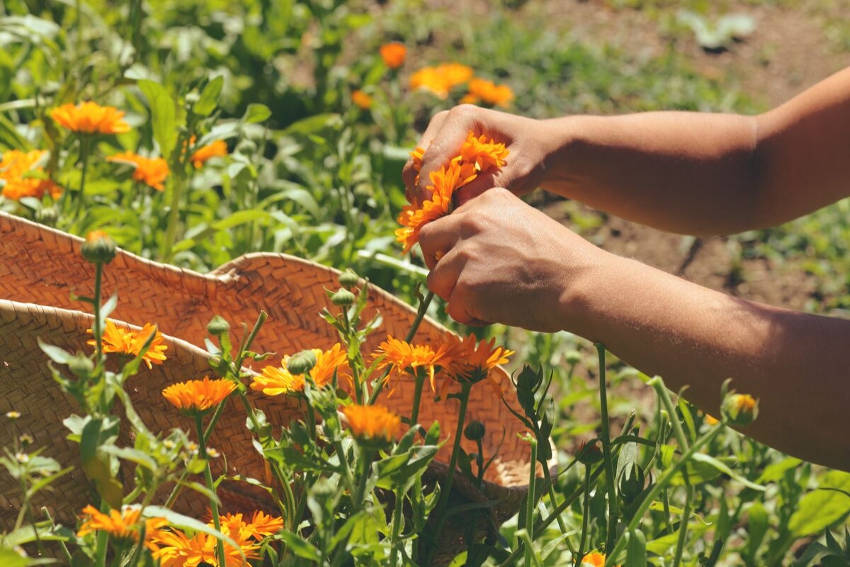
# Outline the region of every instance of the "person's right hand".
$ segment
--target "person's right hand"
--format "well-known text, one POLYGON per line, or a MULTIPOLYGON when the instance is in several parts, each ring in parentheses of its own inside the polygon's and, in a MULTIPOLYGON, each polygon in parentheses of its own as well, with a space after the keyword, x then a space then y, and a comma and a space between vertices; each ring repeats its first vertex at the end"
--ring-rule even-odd
POLYGON ((478 135, 484 134, 506 145, 510 152, 505 166, 491 174, 482 174, 455 194, 456 205, 460 205, 494 186, 505 187, 520 196, 536 188, 541 181, 545 170, 544 162, 549 152, 546 142, 548 137, 543 133, 544 123, 537 120, 465 104, 434 115, 417 146, 425 149, 421 171, 416 184, 417 173, 410 158, 402 171, 409 202, 426 200, 431 195, 427 189, 430 173, 440 168, 457 154, 470 131, 478 135))

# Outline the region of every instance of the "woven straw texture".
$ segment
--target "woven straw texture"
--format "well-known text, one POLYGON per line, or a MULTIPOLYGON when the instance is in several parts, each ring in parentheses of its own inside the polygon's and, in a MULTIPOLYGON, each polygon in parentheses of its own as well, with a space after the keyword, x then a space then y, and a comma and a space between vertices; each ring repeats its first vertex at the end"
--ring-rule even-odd
MULTIPOLYGON (((329 348, 337 339, 336 332, 319 317, 320 310, 328 305, 326 290, 338 288, 338 271, 287 255, 258 253, 242 256, 205 275, 149 261, 121 250, 104 271, 103 297, 117 293, 120 300, 111 318, 134 325, 156 323, 168 342, 167 362, 150 370, 143 366, 127 387, 136 409, 153 431, 190 426, 160 395, 164 385, 209 374, 208 355, 201 349, 209 320, 217 313, 229 321, 237 336, 241 325, 252 326, 261 309, 270 315, 254 342, 254 350, 277 353, 268 363, 277 364, 281 356, 309 348, 329 348)), ((48 373, 46 357, 37 346, 37 339, 71 350, 84 350, 91 316, 79 311, 86 306, 71 295, 92 296, 94 269, 80 254, 82 239, 0 212, 0 382, 0 419, 10 409, 23 413, 21 419, 6 422, 0 430, 0 446, 12 447, 15 437, 26 432, 35 438, 34 447, 47 447, 46 453, 65 465, 77 463, 79 447, 67 441, 62 419, 77 411, 72 400, 66 399, 48 373)), ((501 500, 496 516, 512 514, 525 492, 529 471, 529 447, 517 437, 523 427, 490 388, 482 384, 473 388, 467 418, 485 423, 484 456, 497 455, 486 476, 485 496, 501 500)), ((228 473, 264 479, 263 462, 250 446, 244 412, 234 404, 224 415, 211 442, 227 462, 228 473)), ((380 289, 371 286, 365 318, 380 312, 383 326, 366 341, 369 353, 388 335, 404 337, 415 316, 414 310, 380 289)), ((35 504, 48 504, 63 520, 76 513, 89 501, 81 471, 76 471, 59 481, 54 492, 62 495, 35 504)), ((437 402, 425 395, 420 413, 423 426, 439 420, 444 438, 449 438, 455 429, 459 401, 453 399, 437 402)), ((285 424, 300 414, 292 398, 255 398, 274 424, 285 424)), ((0 472, 0 524, 8 524, 20 503, 18 486, 8 475, 0 472)), ((413 392, 412 381, 398 380, 391 396, 380 401, 402 415, 409 413, 413 392)), ((449 331, 425 318, 413 342, 434 344, 449 331)), ((222 500, 255 499, 256 493, 246 485, 227 488, 222 500)), ((436 459, 446 464, 450 453, 450 441, 436 459)), ((506 401, 518 409, 513 388, 507 389, 506 401)), ((204 503, 196 511, 190 501, 179 506, 189 512, 203 511, 204 503)), ((476 446, 464 440, 466 451, 474 451, 476 446)), ((467 494, 469 498, 480 499, 483 495, 467 494)), ((500 369, 503 381, 509 377, 500 369)))

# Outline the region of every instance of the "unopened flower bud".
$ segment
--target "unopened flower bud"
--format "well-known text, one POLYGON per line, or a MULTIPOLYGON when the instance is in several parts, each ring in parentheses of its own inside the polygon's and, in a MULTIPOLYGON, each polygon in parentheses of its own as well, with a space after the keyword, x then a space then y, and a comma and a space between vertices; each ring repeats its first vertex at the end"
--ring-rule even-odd
POLYGON ((338 291, 331 295, 330 299, 333 304, 339 306, 348 306, 354 303, 356 299, 355 295, 350 291, 346 289, 340 288, 338 291))
POLYGON ((290 357, 287 363, 287 370, 294 375, 300 375, 308 373, 316 364, 317 360, 315 352, 311 350, 304 350, 290 357))
POLYGON ((578 351, 572 350, 567 353, 565 358, 566 362, 570 365, 574 365, 581 361, 581 355, 578 351))
POLYGON ((36 220, 41 223, 47 225, 51 226, 55 225, 59 215, 55 206, 49 206, 40 208, 36 213, 36 220))
POLYGON ((339 282, 344 288, 349 289, 357 285, 359 281, 359 277, 356 273, 349 269, 348 269, 339 274, 339 282))
POLYGON ((20 443, 22 447, 26 447, 34 443, 34 439, 30 434, 26 433, 20 435, 19 440, 20 443))
POLYGON ((478 441, 484 438, 485 430, 485 426, 481 421, 474 420, 469 423, 464 429, 464 436, 469 440, 474 441, 478 441))
POLYGON ((749 394, 741 394, 733 393, 726 396, 722 404, 721 411, 730 425, 744 426, 751 424, 756 418, 758 414, 758 401, 749 394))
POLYGON ((210 321, 207 326, 207 330, 210 334, 214 336, 218 336, 223 334, 229 332, 230 326, 228 322, 222 317, 216 314, 210 321))
POLYGON ((88 233, 85 241, 82 245, 81 250, 83 257, 88 261, 95 264, 108 264, 115 257, 116 251, 116 246, 114 242, 104 231, 97 230, 88 233))
POLYGON ((631 503, 642 493, 645 483, 645 475, 642 469, 638 464, 634 462, 625 467, 620 475, 618 485, 620 495, 626 503, 631 503))
POLYGON ((576 459, 583 464, 588 465, 598 462, 603 458, 603 456, 600 444, 598 440, 594 440, 591 442, 582 442, 579 447, 575 455, 576 459))
POLYGON ((75 376, 82 378, 88 377, 94 368, 94 364, 90 358, 82 354, 77 354, 68 361, 68 367, 75 376))

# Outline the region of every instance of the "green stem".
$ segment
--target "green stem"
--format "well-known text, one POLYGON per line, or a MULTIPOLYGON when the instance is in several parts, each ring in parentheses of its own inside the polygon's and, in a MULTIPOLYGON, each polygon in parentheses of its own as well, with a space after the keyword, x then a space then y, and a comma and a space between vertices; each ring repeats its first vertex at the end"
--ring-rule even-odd
MULTIPOLYGON (((194 416, 199 443, 200 458, 205 461, 204 474, 208 490, 214 495, 210 500, 213 522, 215 528, 217 532, 221 533, 221 528, 218 505, 215 496, 216 492, 212 477, 208 458, 206 450, 206 441, 204 433, 204 429, 200 412, 195 412, 194 416)), ((226 565, 225 560, 224 549, 222 540, 217 538, 216 545, 216 555, 219 566, 226 565)))
MULTIPOLYGON (((556 495, 554 490, 553 481, 551 474, 547 466, 543 465, 545 480, 547 485, 548 493, 552 506, 556 508, 556 495)), ((566 534, 568 530, 560 513, 556 510, 553 514, 560 530, 562 534, 566 534)), ((573 552, 569 539, 565 538, 564 540, 570 552, 573 552)))
MULTIPOLYGON (((526 504, 525 529, 529 539, 533 538, 534 527, 533 522, 533 517, 535 501, 536 470, 537 456, 538 450, 536 438, 530 438, 531 448, 530 469, 528 491, 526 497, 526 504)), ((533 556, 533 548, 529 545, 525 545, 525 567, 531 567, 533 556)))
POLYGON ((701 449, 706 445, 726 427, 719 423, 699 439, 683 454, 681 459, 667 469, 652 487, 641 502, 640 506, 618 539, 613 549, 607 556, 606 567, 610 567, 618 554, 622 551, 626 541, 624 535, 636 529, 641 519, 661 490, 667 486, 677 472, 701 449))
POLYGON ((587 537, 590 509, 589 511, 590 495, 590 467, 586 466, 585 469, 584 496, 585 495, 582 514, 582 528, 580 537, 580 541, 577 554, 575 556, 575 563, 576 567, 580 567, 584 554, 587 537))
POLYGON ((418 368, 415 373, 415 384, 413 402, 410 420, 410 426, 413 427, 418 423, 418 419, 421 401, 421 397, 425 379, 425 374, 424 369, 418 368))
POLYGON ((395 492, 395 506, 393 512, 393 520, 391 546, 392 546, 391 559, 390 563, 391 567, 395 567, 397 563, 398 554, 401 543, 399 535, 400 536, 402 518, 403 500, 403 493, 400 485, 395 492))
POLYGON ((83 209, 84 199, 84 192, 87 170, 89 153, 90 141, 89 135, 84 133, 80 135, 79 147, 80 159, 82 165, 80 182, 77 201, 74 214, 74 222, 78 219, 83 209))
POLYGON ((681 561, 688 528, 688 523, 694 491, 688 480, 687 469, 685 468, 682 473, 686 486, 686 499, 682 514, 682 516, 673 563, 673 567, 678 567, 681 561))
POLYGON ((100 313, 101 313, 102 276, 103 272, 103 262, 97 262, 95 266, 95 282, 93 302, 94 316, 94 331, 96 347, 96 362, 99 366, 103 364, 102 337, 103 332, 100 313))
POLYGON ((171 200, 170 207, 166 229, 161 249, 161 261, 166 262, 170 262, 172 258, 172 248, 177 235, 177 231, 179 220, 179 207, 181 200, 184 187, 183 163, 179 163, 174 175, 170 182, 171 192, 171 200))
POLYGON ((618 506, 614 474, 614 465, 611 453, 611 447, 607 401, 606 371, 605 362, 605 346, 600 343, 595 343, 598 355, 600 386, 599 384, 601 420, 601 431, 600 438, 602 445, 607 481, 606 480, 608 499, 608 518, 606 534, 606 550, 611 548, 616 537, 616 529, 618 518, 618 506))

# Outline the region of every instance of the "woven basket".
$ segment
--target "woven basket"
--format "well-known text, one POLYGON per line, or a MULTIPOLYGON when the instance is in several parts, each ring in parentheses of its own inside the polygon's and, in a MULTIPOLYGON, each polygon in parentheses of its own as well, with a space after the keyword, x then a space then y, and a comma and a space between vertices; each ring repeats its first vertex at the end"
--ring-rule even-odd
MULTIPOLYGON (((287 255, 258 253, 242 256, 205 275, 153 262, 120 250, 104 272, 103 297, 118 293, 119 302, 111 318, 133 325, 156 323, 166 339, 168 361, 150 370, 143 366, 127 387, 138 413, 153 431, 190 426, 161 396, 163 386, 209 373, 208 356, 202 348, 208 322, 216 313, 228 320, 237 334, 241 324, 251 327, 261 309, 270 315, 255 340, 254 350, 276 352, 270 363, 277 364, 280 356, 309 348, 329 348, 337 339, 336 332, 319 317, 319 311, 328 304, 325 290, 338 288, 338 271, 287 255)), ((46 447, 45 453, 65 465, 78 463, 79 447, 65 440, 64 418, 78 410, 49 376, 46 357, 37 346, 37 339, 71 350, 89 351, 85 344, 92 319, 71 295, 92 296, 94 267, 80 256, 82 239, 0 212, 0 372, 0 420, 11 409, 22 413, 19 419, 6 421, 0 429, 0 446, 12 447, 17 436, 26 433, 34 437, 34 447, 46 447)), ((482 495, 459 483, 467 498, 498 500, 493 514, 501 520, 514 513, 526 490, 530 453, 528 445, 517 437, 524 427, 488 387, 474 387, 468 405, 468 419, 485 423, 484 455, 497 455, 487 472, 482 495)), ((262 460, 252 449, 243 411, 234 404, 225 412, 210 443, 223 454, 214 461, 220 474, 226 461, 228 474, 266 479, 262 460)), ((413 309, 372 285, 365 317, 380 312, 383 326, 370 336, 365 348, 370 352, 389 335, 403 338, 416 315, 413 309)), ((84 479, 78 468, 55 483, 52 495, 44 494, 35 506, 47 505, 59 520, 70 521, 89 500, 84 479)), ((438 420, 445 438, 455 431, 459 401, 453 399, 437 402, 425 395, 419 417, 425 427, 438 420)), ((19 486, 9 476, 0 471, 0 527, 8 528, 20 504, 19 486)), ((292 398, 253 396, 274 424, 285 424, 301 414, 292 398)), ((381 400, 400 415, 408 414, 412 401, 412 381, 399 380, 392 395, 381 400)), ((254 507, 263 505, 247 483, 231 483, 221 489, 224 503, 248 500, 254 507)), ((430 344, 441 340, 448 331, 426 317, 413 342, 430 344)), ((177 507, 196 516, 206 513, 206 501, 184 498, 177 507)), ((439 452, 435 469, 446 468, 451 442, 439 452)), ((506 401, 519 408, 511 388, 506 401)), ((476 447, 464 440, 465 449, 472 452, 476 447)))

